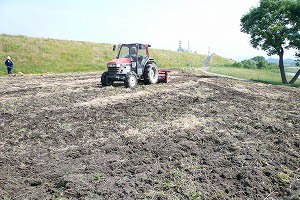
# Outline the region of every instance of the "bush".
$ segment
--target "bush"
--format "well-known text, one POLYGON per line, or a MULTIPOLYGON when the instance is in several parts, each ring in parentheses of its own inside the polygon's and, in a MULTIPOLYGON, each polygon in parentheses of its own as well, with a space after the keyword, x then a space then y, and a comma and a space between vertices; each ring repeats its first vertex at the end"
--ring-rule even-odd
POLYGON ((246 60, 245 60, 241 62, 242 67, 245 68, 249 69, 253 69, 257 68, 257 64, 254 60, 250 59, 246 60))
POLYGON ((251 59, 252 60, 256 62, 256 68, 259 69, 265 69, 269 67, 269 64, 264 57, 260 56, 257 56, 251 59))
POLYGON ((241 62, 235 62, 231 65, 234 67, 236 67, 241 68, 242 66, 241 62))

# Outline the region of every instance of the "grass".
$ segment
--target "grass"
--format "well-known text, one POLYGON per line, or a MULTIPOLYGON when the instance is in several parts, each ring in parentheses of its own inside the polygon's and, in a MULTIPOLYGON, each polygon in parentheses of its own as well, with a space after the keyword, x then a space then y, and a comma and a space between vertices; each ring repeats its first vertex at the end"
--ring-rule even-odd
POLYGON ((166 173, 162 175, 161 179, 159 181, 159 186, 155 189, 159 190, 155 192, 163 199, 183 199, 183 197, 187 197, 187 199, 195 200, 198 199, 202 199, 203 196, 194 183, 191 177, 184 171, 177 169, 172 169, 166 173), (180 191, 180 193, 177 192, 180 191))
MULTIPOLYGON (((300 68, 298 67, 285 67, 285 72, 288 73, 297 73, 297 72, 300 68)), ((276 68, 272 68, 274 69, 270 69, 270 71, 277 73, 280 73, 280 70, 276 68)))
MULTIPOLYGON (((80 72, 97 71, 105 68, 105 61, 113 57, 113 52, 111 52, 111 45, 107 44, 97 44, 85 42, 64 41, 60 40, 46 39, 32 38, 21 36, 0 35, 0 60, 4 61, 7 55, 10 55, 15 63, 15 73, 21 72, 25 74, 57 73, 72 72, 80 72)), ((0 75, 6 75, 6 69, 3 63, 0 68, 0 75)))
POLYGON ((229 65, 234 63, 234 60, 229 59, 221 57, 221 56, 214 54, 212 57, 210 64, 210 66, 218 66, 229 65))
MULTIPOLYGON (((250 69, 231 67, 211 67, 209 71, 214 73, 226 75, 250 80, 260 82, 271 84, 280 85, 282 85, 281 78, 279 71, 269 70, 250 69)), ((295 84, 290 85, 289 83, 287 86, 297 87, 300 87, 300 80, 298 79, 295 84)), ((289 80, 290 79, 292 77, 288 76, 289 80)))
POLYGON ((105 180, 105 177, 101 174, 97 173, 99 174, 95 174, 92 178, 91 181, 95 183, 101 182, 101 181, 105 180))
MULTIPOLYGON (((61 73, 70 72, 93 72, 106 70, 106 63, 116 57, 116 52, 112 52, 112 44, 106 44, 75 41, 70 41, 50 39, 33 38, 22 36, 14 36, 1 34, 0 37, 0 75, 6 75, 6 68, 3 63, 7 56, 10 55, 15 63, 14 72, 15 73, 21 72, 25 74, 61 73)), ((189 66, 190 62, 195 67, 202 67, 205 59, 207 55, 203 55, 188 53, 181 53, 173 51, 153 49, 151 49, 151 54, 157 61, 160 68, 183 68, 189 66)), ((223 62, 229 60, 218 56, 218 59, 223 62)))
MULTIPOLYGON (((299 69, 299 67, 287 67, 286 70, 286 72, 293 73, 297 73, 297 72, 299 69)), ((278 70, 279 72, 279 69, 278 70)))
POLYGON ((152 57, 155 58, 160 67, 167 68, 183 68, 187 67, 191 65, 194 67, 202 67, 205 59, 208 56, 204 55, 196 54, 191 53, 179 52, 164 50, 152 49, 151 54, 152 57))

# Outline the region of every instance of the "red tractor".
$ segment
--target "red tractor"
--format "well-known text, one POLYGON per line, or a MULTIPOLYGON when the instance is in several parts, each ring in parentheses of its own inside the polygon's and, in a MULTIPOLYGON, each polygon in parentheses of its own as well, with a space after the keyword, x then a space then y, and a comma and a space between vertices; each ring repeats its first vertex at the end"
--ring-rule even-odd
MULTIPOLYGON (((150 45, 146 44, 132 43, 134 44, 123 44, 119 46, 119 50, 116 59, 111 61, 107 63, 107 72, 102 73, 101 80, 102 86, 108 86, 112 85, 114 81, 123 81, 126 87, 131 88, 135 87, 138 83, 138 81, 142 81, 146 84, 154 84, 160 81, 168 83, 170 79, 170 70, 159 70, 156 61, 150 57, 149 49, 150 45)), ((116 45, 114 45, 113 50, 114 52, 116 49, 116 45)))

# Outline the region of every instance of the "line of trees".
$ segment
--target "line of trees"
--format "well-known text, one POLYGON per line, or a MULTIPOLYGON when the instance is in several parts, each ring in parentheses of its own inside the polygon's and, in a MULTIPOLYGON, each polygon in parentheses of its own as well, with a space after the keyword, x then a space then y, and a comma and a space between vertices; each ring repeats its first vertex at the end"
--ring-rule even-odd
POLYGON ((243 68, 254 69, 267 69, 276 68, 278 67, 274 64, 270 63, 262 56, 257 56, 250 59, 244 60, 240 62, 236 62, 233 64, 231 66, 243 68))

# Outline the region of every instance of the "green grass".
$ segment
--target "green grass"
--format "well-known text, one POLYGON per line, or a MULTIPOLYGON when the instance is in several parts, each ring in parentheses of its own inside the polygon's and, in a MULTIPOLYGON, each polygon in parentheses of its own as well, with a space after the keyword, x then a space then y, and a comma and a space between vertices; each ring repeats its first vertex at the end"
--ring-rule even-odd
POLYGON ((225 58, 218 55, 214 54, 212 57, 210 64, 210 66, 219 66, 230 65, 234 63, 234 60, 225 58))
MULTIPOLYGON (((252 69, 239 68, 231 67, 211 67, 209 71, 214 73, 226 75, 250 80, 260 82, 278 85, 282 85, 281 78, 279 71, 266 70, 252 69)), ((298 79, 295 84, 289 85, 286 86, 300 87, 300 80, 298 79)), ((289 80, 291 77, 288 76, 289 80)))
MULTIPOLYGON (((56 73, 70 72, 97 71, 105 68, 105 61, 114 57, 114 55, 109 44, 97 44, 85 42, 66 41, 49 39, 32 38, 21 36, 0 35, 0 60, 3 62, 8 54, 10 55, 15 63, 15 73, 21 72, 27 74, 56 73)), ((6 69, 2 63, 0 70, 0 75, 6 74, 6 69)))
POLYGON ((191 53, 179 52, 165 50, 151 49, 151 56, 156 59, 156 60, 160 67, 165 68, 183 68, 188 67, 191 63, 193 67, 202 67, 205 60, 207 56, 205 55, 195 54, 191 53))
MULTIPOLYGON (((291 73, 297 73, 297 72, 300 68, 298 67, 286 67, 285 71, 291 73)), ((279 73, 279 68, 278 71, 279 73)))
MULTIPOLYGON (((25 74, 59 73, 72 72, 88 72, 106 70, 106 63, 116 57, 116 52, 112 52, 112 44, 105 44, 85 42, 75 41, 69 41, 50 39, 33 38, 22 36, 14 36, 1 34, 0 37, 0 75, 6 75, 6 68, 3 63, 7 56, 10 55, 15 63, 14 73, 21 72, 25 74)), ((165 50, 151 49, 151 54, 157 61, 160 68, 182 68, 188 66, 191 61, 194 67, 202 67, 205 59, 207 55, 203 55, 188 53, 182 53, 165 50)), ((229 59, 221 58, 225 60, 229 59)))
MULTIPOLYGON (((300 68, 298 67, 285 67, 285 72, 288 73, 297 73, 297 72, 300 68)), ((277 68, 273 68, 269 70, 276 73, 280 73, 280 70, 277 68)))

